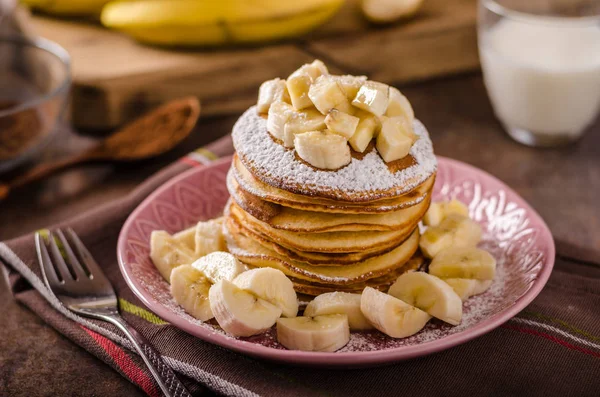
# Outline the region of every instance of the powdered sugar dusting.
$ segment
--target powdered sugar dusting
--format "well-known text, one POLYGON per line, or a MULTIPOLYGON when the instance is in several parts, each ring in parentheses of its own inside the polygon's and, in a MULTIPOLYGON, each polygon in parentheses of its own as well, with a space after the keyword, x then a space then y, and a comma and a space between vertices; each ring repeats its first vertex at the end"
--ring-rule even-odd
POLYGON ((255 107, 251 107, 239 119, 234 126, 232 135, 235 149, 243 163, 253 169, 253 174, 265 183, 286 190, 295 190, 303 194, 344 199, 344 193, 373 199, 404 194, 422 183, 436 171, 437 161, 433 153, 432 144, 427 131, 423 124, 416 119, 413 128, 419 138, 409 151, 417 163, 393 174, 375 149, 360 159, 353 158, 350 164, 337 171, 317 170, 296 159, 294 150, 287 149, 273 141, 267 132, 266 121, 257 114, 255 107))

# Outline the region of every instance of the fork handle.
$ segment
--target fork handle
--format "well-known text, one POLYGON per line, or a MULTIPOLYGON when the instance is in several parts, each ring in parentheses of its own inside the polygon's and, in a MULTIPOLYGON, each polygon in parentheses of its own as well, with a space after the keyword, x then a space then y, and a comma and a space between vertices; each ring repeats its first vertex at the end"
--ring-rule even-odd
POLYGON ((168 397, 191 397, 190 393, 168 365, 164 361, 159 354, 143 336, 127 323, 118 315, 105 316, 105 320, 110 322, 119 328, 128 338, 132 343, 140 356, 149 369, 164 395, 168 397))

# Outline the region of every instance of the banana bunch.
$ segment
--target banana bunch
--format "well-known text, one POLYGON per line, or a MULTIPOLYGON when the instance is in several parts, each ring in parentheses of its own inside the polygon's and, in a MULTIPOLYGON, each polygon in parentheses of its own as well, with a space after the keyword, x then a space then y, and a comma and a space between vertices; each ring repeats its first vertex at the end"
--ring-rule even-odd
POLYGON ((127 33, 140 42, 169 46, 212 46, 224 44, 243 44, 277 40, 302 35, 322 24, 336 13, 345 0, 314 0, 292 1, 270 0, 141 0, 137 1, 114 1, 106 5, 102 11, 101 20, 104 26, 127 33))

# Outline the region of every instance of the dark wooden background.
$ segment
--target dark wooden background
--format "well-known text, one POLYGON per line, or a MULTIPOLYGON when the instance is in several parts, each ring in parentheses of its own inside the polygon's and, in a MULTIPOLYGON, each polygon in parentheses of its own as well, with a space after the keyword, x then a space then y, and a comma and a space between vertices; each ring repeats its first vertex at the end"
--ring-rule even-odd
MULTIPOLYGON (((432 136, 436 153, 466 162, 487 171, 504 181, 526 199, 547 222, 557 242, 558 256, 563 260, 600 265, 600 123, 596 122, 578 144, 558 149, 534 149, 520 145, 509 138, 495 119, 479 74, 469 74, 430 82, 401 87, 412 103, 417 115, 427 126, 432 136)), ((97 374, 103 381, 82 385, 86 395, 140 395, 139 391, 102 363, 58 334, 31 313, 11 300, 4 284, 0 284, 0 392, 8 390, 19 396, 58 395, 72 395, 72 385, 87 381, 85 374, 97 374)), ((6 240, 54 223, 126 194, 147 177, 184 154, 230 131, 236 116, 202 120, 194 134, 176 150, 157 159, 132 164, 87 166, 15 192, 8 200, 0 203, 0 240, 6 240)), ((58 143, 63 150, 73 150, 82 145, 81 140, 71 137, 69 141, 58 143)))

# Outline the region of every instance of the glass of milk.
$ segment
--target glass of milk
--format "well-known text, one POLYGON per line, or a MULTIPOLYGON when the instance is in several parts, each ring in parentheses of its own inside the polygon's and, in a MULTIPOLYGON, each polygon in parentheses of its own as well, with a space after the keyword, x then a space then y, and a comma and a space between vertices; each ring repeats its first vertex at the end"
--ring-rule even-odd
POLYGON ((479 26, 478 31, 479 49, 485 84, 496 115, 512 138, 524 144, 534 146, 557 146, 576 141, 596 118, 600 107, 600 1, 556 0, 479 0, 479 26))

